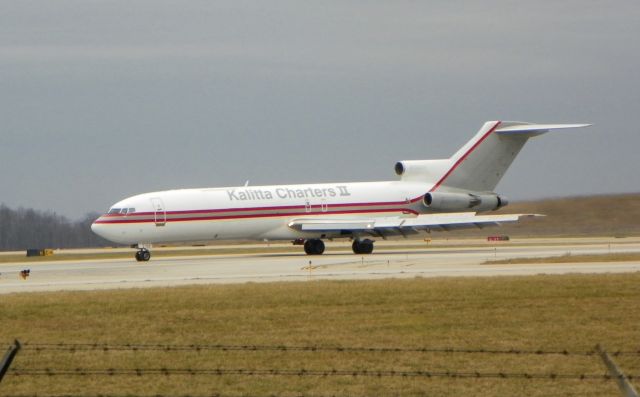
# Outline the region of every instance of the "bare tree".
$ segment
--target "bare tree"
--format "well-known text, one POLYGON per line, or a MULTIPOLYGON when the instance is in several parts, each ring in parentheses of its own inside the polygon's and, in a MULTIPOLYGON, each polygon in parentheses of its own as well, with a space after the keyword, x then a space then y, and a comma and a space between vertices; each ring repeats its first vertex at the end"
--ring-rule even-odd
POLYGON ((99 215, 98 213, 88 213, 81 220, 72 221, 51 211, 42 211, 20 208, 14 210, 1 203, 0 208, 0 250, 20 250, 30 248, 76 248, 105 246, 112 244, 93 233, 90 228, 91 224, 99 215))

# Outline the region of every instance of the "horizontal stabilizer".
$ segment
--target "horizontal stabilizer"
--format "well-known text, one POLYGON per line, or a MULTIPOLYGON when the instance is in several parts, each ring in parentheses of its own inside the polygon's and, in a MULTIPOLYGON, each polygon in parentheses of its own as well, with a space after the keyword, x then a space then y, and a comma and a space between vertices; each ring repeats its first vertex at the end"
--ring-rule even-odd
POLYGON ((504 122, 494 131, 500 135, 524 134, 532 136, 539 135, 550 131, 551 130, 561 129, 578 128, 590 126, 592 124, 533 124, 514 122, 504 122))

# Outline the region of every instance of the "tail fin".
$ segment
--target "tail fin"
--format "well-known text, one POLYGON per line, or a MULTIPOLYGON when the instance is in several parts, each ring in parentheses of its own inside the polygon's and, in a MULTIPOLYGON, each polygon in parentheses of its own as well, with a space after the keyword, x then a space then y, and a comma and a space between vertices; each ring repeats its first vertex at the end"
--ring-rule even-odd
POLYGON ((489 121, 484 124, 477 134, 449 159, 449 169, 433 186, 431 191, 438 189, 460 189, 481 192, 492 192, 528 139, 555 129, 573 128, 589 126, 591 124, 535 124, 509 121, 505 122, 495 121, 489 121))

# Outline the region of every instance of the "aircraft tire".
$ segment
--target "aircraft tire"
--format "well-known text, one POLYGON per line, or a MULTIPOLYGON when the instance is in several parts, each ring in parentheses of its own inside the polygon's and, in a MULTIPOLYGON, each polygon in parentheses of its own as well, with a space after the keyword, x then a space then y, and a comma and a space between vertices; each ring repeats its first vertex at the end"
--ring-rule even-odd
POLYGON ((306 254, 311 255, 320 255, 324 253, 325 247, 324 242, 320 239, 310 239, 305 241, 304 248, 306 254))
POLYGON ((374 245, 372 240, 366 239, 364 240, 354 240, 352 244, 352 249, 355 254, 371 254, 373 251, 374 245))
POLYGON ((150 250, 144 249, 137 251, 135 256, 137 261, 142 262, 146 262, 150 260, 151 255, 149 251, 150 250))
POLYGON ((361 245, 363 248, 363 254, 370 254, 373 252, 374 246, 374 242, 370 240, 367 239, 366 241, 365 239, 361 245))
POLYGON ((306 240, 304 243, 304 250, 307 255, 312 255, 313 253, 313 246, 311 240, 306 240))

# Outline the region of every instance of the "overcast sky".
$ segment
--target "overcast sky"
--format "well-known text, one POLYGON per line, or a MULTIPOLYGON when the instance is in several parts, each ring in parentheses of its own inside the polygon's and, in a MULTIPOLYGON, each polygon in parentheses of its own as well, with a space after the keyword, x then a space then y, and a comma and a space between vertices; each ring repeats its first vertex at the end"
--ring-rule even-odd
POLYGON ((469 139, 486 120, 594 123, 589 129, 558 131, 530 141, 496 190, 516 200, 599 193, 640 191, 640 1, 609 2, 584 0, 532 2, 504 1, 156 1, 25 1, 0 1, 0 202, 9 205, 49 209, 75 219, 90 211, 103 211, 118 200, 137 193, 174 188, 242 185, 248 178, 252 185, 268 184, 396 179, 392 166, 399 159, 447 158, 469 139))

